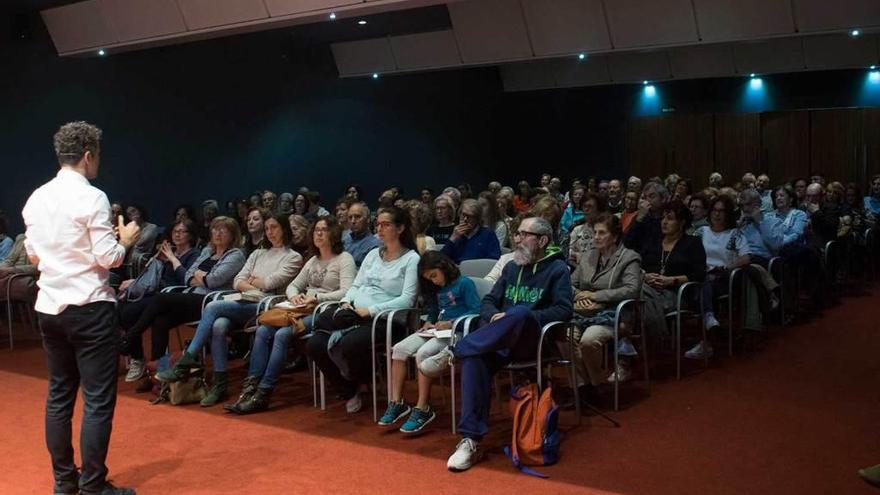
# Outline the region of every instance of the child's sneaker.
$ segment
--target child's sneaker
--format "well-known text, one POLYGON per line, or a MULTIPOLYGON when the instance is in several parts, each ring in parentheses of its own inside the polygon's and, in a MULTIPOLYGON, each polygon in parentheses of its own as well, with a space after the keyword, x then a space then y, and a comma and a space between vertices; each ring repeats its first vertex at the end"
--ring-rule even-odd
POLYGON ((378 422, 379 426, 387 426, 395 423, 400 420, 412 411, 413 409, 402 400, 399 402, 390 401, 385 412, 378 422))
POLYGON ((427 425, 436 418, 436 412, 429 406, 424 410, 416 407, 412 408, 412 412, 407 420, 400 429, 401 432, 407 434, 415 434, 419 432, 427 425))

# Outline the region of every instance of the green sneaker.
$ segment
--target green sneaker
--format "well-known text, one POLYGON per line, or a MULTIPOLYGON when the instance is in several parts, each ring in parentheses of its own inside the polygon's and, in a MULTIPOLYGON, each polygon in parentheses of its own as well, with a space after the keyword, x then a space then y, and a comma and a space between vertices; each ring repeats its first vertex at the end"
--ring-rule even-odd
POLYGON ((379 426, 387 426, 395 423, 411 412, 412 408, 403 401, 398 402, 390 402, 385 412, 378 422, 379 426))
POLYGON ((401 432, 407 434, 414 434, 418 433, 427 425, 436 418, 436 412, 429 406, 425 411, 416 407, 412 408, 412 412, 407 420, 400 429, 401 432))

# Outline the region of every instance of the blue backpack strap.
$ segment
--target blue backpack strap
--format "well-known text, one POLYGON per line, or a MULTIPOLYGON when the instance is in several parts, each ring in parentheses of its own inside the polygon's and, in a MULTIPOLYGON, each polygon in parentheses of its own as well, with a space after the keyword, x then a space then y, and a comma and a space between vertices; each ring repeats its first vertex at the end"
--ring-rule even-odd
POLYGON ((510 459, 512 463, 520 472, 533 476, 544 479, 548 479, 549 476, 538 472, 532 469, 527 466, 521 464, 518 458, 516 458, 512 455, 510 446, 505 446, 503 449, 506 456, 510 459))

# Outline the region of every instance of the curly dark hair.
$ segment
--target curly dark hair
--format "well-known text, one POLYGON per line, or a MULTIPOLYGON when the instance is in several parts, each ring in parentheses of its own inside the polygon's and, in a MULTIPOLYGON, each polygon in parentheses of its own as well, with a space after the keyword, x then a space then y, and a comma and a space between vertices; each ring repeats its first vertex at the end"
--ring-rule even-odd
POLYGON ((676 199, 676 200, 666 203, 662 210, 664 216, 668 213, 672 213, 677 221, 681 222, 683 231, 687 230, 691 225, 693 216, 689 208, 682 202, 676 199))
POLYGON ((95 126, 83 121, 77 121, 65 124, 58 129, 53 138, 54 149, 60 165, 74 165, 82 160, 86 152, 91 152, 92 155, 97 155, 100 149, 100 142, 102 138, 102 130, 95 126))
MULTIPOLYGON (((457 280, 461 275, 460 270, 453 260, 440 251, 428 250, 421 257, 418 264, 418 268, 420 291, 423 297, 435 297, 440 288, 422 276, 425 271, 433 269, 439 269, 443 274, 446 280, 447 285, 451 284, 457 280)), ((428 301, 431 305, 437 301, 430 299, 428 301)))

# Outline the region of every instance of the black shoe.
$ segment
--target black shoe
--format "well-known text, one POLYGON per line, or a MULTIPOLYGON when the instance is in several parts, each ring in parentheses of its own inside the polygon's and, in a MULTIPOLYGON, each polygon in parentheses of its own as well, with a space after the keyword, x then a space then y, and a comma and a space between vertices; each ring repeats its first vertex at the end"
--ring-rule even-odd
POLYGON ((91 492, 81 491, 80 494, 83 495, 136 495, 136 491, 132 488, 116 487, 109 482, 106 482, 105 486, 101 491, 95 492, 91 492))
POLYGON ((78 486, 79 482, 79 475, 77 474, 75 478, 71 480, 60 481, 56 481, 54 485, 53 492, 54 495, 75 495, 79 494, 79 490, 78 486))
POLYGON ((268 389, 258 388, 252 397, 248 401, 244 402, 234 409, 233 412, 244 415, 268 410, 272 393, 272 389, 268 389))
POLYGON ((232 412, 236 412, 236 409, 242 404, 248 401, 254 394, 257 390, 257 386, 261 378, 257 376, 249 376, 244 379, 242 386, 242 390, 235 403, 228 404, 224 404, 224 410, 232 412))

